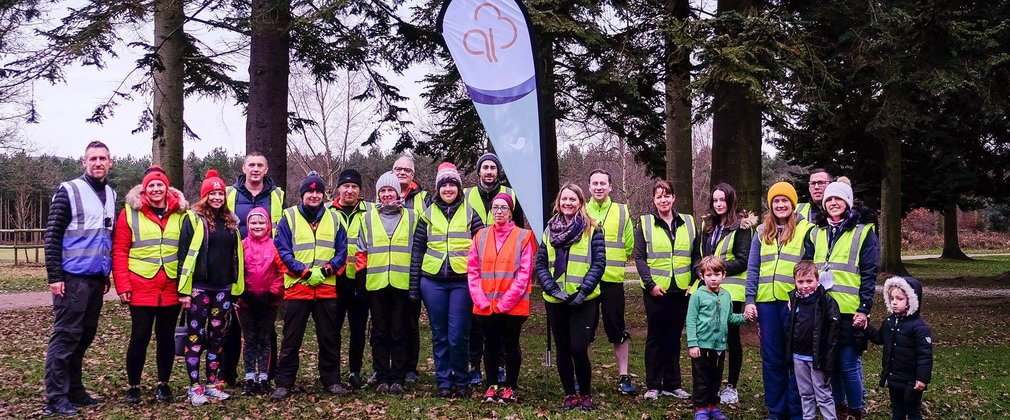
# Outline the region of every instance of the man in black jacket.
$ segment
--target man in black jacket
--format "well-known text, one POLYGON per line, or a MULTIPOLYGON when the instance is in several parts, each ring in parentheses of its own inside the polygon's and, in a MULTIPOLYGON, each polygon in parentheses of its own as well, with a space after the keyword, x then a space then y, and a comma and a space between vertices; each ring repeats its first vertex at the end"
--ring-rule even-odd
POLYGON ((95 405, 102 402, 88 394, 82 383, 83 356, 95 337, 104 296, 110 286, 112 229, 115 217, 116 193, 106 182, 106 175, 112 164, 108 147, 103 142, 93 141, 86 148, 82 163, 85 173, 81 177, 62 183, 53 198, 50 208, 45 236, 45 251, 48 282, 53 296, 54 321, 45 362, 46 415, 74 415, 78 413, 77 407, 95 405))

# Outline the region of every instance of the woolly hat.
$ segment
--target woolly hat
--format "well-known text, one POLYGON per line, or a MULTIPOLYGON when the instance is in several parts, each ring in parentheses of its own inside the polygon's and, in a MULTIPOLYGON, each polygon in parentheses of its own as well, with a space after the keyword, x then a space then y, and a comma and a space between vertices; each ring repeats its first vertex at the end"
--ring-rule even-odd
POLYGON ((449 162, 443 162, 437 167, 436 182, 436 189, 437 189, 449 182, 455 183, 458 189, 462 190, 462 184, 460 175, 456 166, 449 162))
POLYGON ((485 153, 477 160, 476 165, 476 169, 479 174, 481 165, 483 161, 490 160, 495 163, 498 169, 499 177, 502 173, 502 167, 501 163, 499 159, 495 154, 491 153, 485 153))
POLYGON ((166 187, 170 187, 170 183, 165 172, 160 165, 155 164, 148 167, 144 174, 142 185, 145 191, 148 183, 154 180, 159 180, 163 182, 166 187))
POLYGON ((300 188, 300 196, 303 196, 306 192, 313 191, 325 193, 325 182, 316 171, 310 171, 303 179, 300 188))
POLYGON ((844 182, 835 181, 831 183, 825 188, 822 203, 822 209, 829 197, 836 197, 841 199, 846 202, 848 209, 853 209, 853 192, 851 186, 844 182))
POLYGON ((495 201, 500 199, 506 202, 508 206, 510 211, 514 211, 514 203, 512 198, 509 194, 503 193, 497 193, 491 201, 492 204, 495 201))
POLYGON ((790 200, 794 209, 797 205, 798 197, 796 190, 792 185, 786 182, 778 182, 769 189, 767 196, 767 203, 770 209, 772 205, 773 198, 777 196, 784 196, 790 200))
POLYGON ((375 188, 377 201, 378 199, 378 193, 382 188, 387 187, 391 187, 396 191, 398 196, 402 195, 402 190, 400 185, 399 180, 393 172, 389 171, 381 175, 377 181, 375 188))
POLYGON ((206 172, 201 188, 200 193, 200 198, 206 197, 210 192, 218 190, 225 191, 225 185, 226 185, 215 169, 211 169, 206 172))
POLYGON ((351 183, 357 185, 359 188, 362 187, 362 178, 361 174, 357 171, 353 169, 346 169, 339 174, 338 178, 337 187, 347 183, 351 183))

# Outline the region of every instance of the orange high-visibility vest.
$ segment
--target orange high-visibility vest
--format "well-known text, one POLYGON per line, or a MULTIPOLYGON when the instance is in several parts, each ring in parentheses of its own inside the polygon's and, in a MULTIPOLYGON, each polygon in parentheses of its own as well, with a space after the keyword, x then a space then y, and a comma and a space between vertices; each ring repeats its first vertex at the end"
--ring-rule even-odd
MULTIPOLYGON (((500 250, 497 248, 492 226, 481 229, 476 236, 478 255, 481 266, 481 283, 483 292, 491 304, 487 309, 481 310, 475 305, 472 313, 479 315, 491 315, 493 309, 497 303, 511 287, 520 268, 521 254, 523 248, 528 245, 533 236, 529 230, 514 227, 510 232, 500 250)), ((505 313, 509 315, 529 316, 529 299, 532 288, 531 280, 519 302, 515 307, 505 313)))

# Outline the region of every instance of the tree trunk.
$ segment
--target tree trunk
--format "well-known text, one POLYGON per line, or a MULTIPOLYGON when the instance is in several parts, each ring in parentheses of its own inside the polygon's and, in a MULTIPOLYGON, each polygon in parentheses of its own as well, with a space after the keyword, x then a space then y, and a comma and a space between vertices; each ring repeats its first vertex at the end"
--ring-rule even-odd
POLYGON ((184 149, 183 142, 184 120, 184 65, 183 61, 184 37, 183 29, 184 19, 183 0, 159 0, 154 2, 154 40, 162 68, 153 70, 153 112, 152 161, 164 169, 173 187, 184 190, 184 149))
POLYGON ((944 235, 944 240, 943 249, 940 258, 962 260, 971 260, 971 258, 963 252, 959 244, 957 221, 957 204, 953 200, 945 206, 943 211, 944 217, 943 223, 944 235))
MULTIPOLYGON (((693 155, 691 101, 688 85, 690 81, 690 49, 677 43, 671 34, 664 32, 665 78, 665 107, 666 177, 671 183, 677 196, 677 207, 681 212, 694 213, 693 192, 693 172, 692 161, 693 155)), ((686 22, 690 17, 690 2, 686 0, 672 0, 667 3, 666 12, 667 27, 673 27, 676 22, 686 22)))
POLYGON ((884 141, 884 156, 881 181, 880 246, 880 261, 879 272, 893 275, 904 276, 909 275, 901 260, 901 218, 902 214, 901 191, 901 138, 892 134, 886 134, 884 141))
MULTIPOLYGON (((249 101, 247 109, 246 142, 247 152, 257 151, 263 153, 269 164, 271 177, 277 186, 287 186, 288 87, 290 35, 289 30, 291 21, 290 0, 253 0, 252 4, 250 57, 249 72, 249 101)), ((286 194, 289 203, 296 199, 298 195, 286 194)))
MULTIPOLYGON (((762 108, 747 97, 744 87, 736 83, 725 82, 714 92, 713 103, 713 121, 711 189, 722 182, 728 183, 736 189, 738 200, 737 209, 746 210, 761 213, 764 193, 761 184, 762 108)), ((737 0, 718 0, 717 13, 740 12, 761 7, 759 1, 737 0)))
MULTIPOLYGON (((541 33, 538 39, 538 57, 541 74, 538 104, 540 108, 541 122, 541 164, 543 179, 543 220, 545 228, 553 210, 552 204, 560 189, 560 182, 557 141, 554 73, 554 55, 553 36, 541 33)), ((527 217, 537 217, 537 215, 527 215, 527 217)))

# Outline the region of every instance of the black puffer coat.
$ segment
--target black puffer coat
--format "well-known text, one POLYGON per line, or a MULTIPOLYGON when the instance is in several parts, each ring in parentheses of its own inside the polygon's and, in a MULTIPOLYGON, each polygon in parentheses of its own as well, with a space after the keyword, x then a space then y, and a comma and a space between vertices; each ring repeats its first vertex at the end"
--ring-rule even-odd
POLYGON ((908 387, 913 386, 917 380, 927 384, 930 382, 933 361, 931 333, 929 327, 920 315, 922 296, 922 289, 919 281, 910 277, 892 277, 886 281, 883 291, 885 304, 891 315, 885 319, 879 329, 867 326, 868 339, 874 343, 883 345, 882 366, 880 386, 908 387), (908 311, 903 317, 893 313, 890 296, 890 290, 898 288, 904 291, 908 297, 908 311))
MULTIPOLYGON (((836 353, 839 335, 839 323, 840 315, 837 302, 824 290, 823 286, 818 286, 817 290, 806 299, 814 299, 813 307, 814 315, 814 320, 812 328, 813 369, 830 372, 836 367, 836 353)), ((801 304, 794 291, 789 292, 790 303, 789 330, 787 337, 787 355, 791 355, 796 347, 794 341, 797 323, 796 319, 797 311, 801 304)), ((786 364, 791 368, 792 364, 786 364)))

